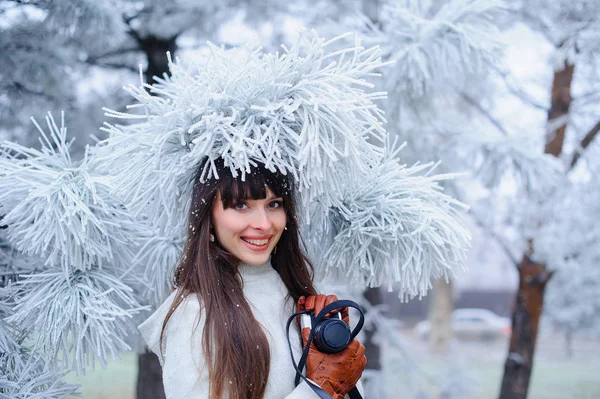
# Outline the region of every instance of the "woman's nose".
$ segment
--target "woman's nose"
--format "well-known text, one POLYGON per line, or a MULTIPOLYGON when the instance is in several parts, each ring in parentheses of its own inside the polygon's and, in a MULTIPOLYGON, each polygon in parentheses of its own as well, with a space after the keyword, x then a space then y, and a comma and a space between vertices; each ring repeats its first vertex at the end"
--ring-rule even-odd
POLYGON ((266 211, 263 209, 258 209, 254 212, 252 220, 252 227, 256 229, 263 230, 268 230, 271 226, 271 222, 266 211))

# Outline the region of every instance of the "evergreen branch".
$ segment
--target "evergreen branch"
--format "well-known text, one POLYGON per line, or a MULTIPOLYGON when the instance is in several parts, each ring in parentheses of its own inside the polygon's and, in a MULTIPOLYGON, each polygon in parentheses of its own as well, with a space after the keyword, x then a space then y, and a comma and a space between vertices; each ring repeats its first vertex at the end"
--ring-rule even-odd
POLYGON ((16 283, 19 288, 14 314, 6 319, 9 323, 14 323, 25 331, 31 331, 36 341, 36 346, 51 364, 56 361, 77 372, 85 371, 87 366, 93 366, 97 359, 104 368, 109 354, 118 359, 118 353, 131 349, 123 339, 135 331, 133 316, 148 308, 139 304, 131 287, 124 284, 119 276, 114 276, 102 270, 76 271, 65 276, 62 272, 49 270, 44 272, 25 276, 23 280, 16 283))
MULTIPOLYGON (((374 287, 399 282, 399 299, 404 300, 417 296, 422 297, 431 287, 431 280, 442 277, 449 278, 456 268, 463 267, 471 236, 463 223, 461 210, 467 206, 442 192, 441 181, 452 179, 457 175, 432 175, 435 164, 416 165, 409 167, 400 164, 397 159, 398 149, 392 148, 380 165, 374 167, 365 175, 354 173, 347 181, 335 182, 345 189, 340 197, 327 211, 328 217, 323 219, 313 216, 307 237, 314 254, 311 259, 317 259, 317 269, 320 279, 324 277, 343 280, 356 285, 374 287)), ((313 204, 314 216, 326 213, 317 208, 324 205, 318 201, 313 204)))
POLYGON ((49 131, 48 136, 34 120, 40 132, 42 148, 38 150, 24 147, 14 143, 4 142, 0 147, 7 155, 0 158, 0 167, 3 172, 0 176, 0 210, 6 212, 2 222, 8 224, 7 237, 11 244, 26 254, 41 257, 47 266, 61 267, 66 276, 71 270, 84 270, 109 264, 116 266, 117 260, 127 265, 133 257, 132 243, 144 227, 131 217, 112 194, 105 178, 96 172, 87 152, 80 163, 72 162, 69 151, 72 141, 67 141, 63 115, 60 128, 50 114, 46 119, 49 131))
POLYGON ((575 151, 572 160, 570 164, 570 169, 573 169, 579 160, 581 156, 586 149, 592 142, 596 137, 600 131, 600 120, 585 136, 575 151))

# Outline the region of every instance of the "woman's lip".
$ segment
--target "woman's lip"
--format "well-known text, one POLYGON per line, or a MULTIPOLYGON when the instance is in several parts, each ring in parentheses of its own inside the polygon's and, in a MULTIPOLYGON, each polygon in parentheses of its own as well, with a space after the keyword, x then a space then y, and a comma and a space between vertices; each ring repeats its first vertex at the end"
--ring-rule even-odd
MULTIPOLYGON (((251 250, 254 251, 262 251, 266 250, 269 246, 270 242, 270 238, 269 238, 266 244, 265 244, 261 246, 255 245, 248 242, 243 239, 240 240, 251 250)), ((242 237, 245 238, 247 237, 242 237)))
POLYGON ((242 236, 241 238, 254 240, 269 239, 273 236, 271 235, 265 235, 263 236, 242 236))

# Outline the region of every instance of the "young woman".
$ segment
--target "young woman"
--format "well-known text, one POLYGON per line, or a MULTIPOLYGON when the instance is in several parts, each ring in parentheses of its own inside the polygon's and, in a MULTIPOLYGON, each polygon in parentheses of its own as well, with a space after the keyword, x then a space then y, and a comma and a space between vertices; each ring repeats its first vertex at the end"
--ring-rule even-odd
MULTIPOLYGON (((314 268, 302 249, 297 218, 294 183, 291 177, 269 171, 259 165, 245 179, 235 178, 222 162, 217 162, 218 178, 201 183, 196 177, 189 217, 188 238, 175 275, 175 290, 158 309, 139 329, 148 345, 159 357, 163 370, 163 381, 167 399, 239 398, 262 399, 306 399, 318 397, 304 381, 296 387, 294 381, 296 373, 292 365, 285 328, 286 322, 296 308, 313 310, 315 314, 337 298, 332 295, 317 295, 312 278, 314 268)), ((323 354, 311 346, 306 364, 306 376, 335 398, 343 398, 358 382, 366 363, 363 346, 355 339, 345 350, 337 354, 323 354)), ((301 335, 297 325, 290 334, 295 358, 301 357, 301 335)), ((301 333, 305 343, 309 333, 306 329, 301 333)))

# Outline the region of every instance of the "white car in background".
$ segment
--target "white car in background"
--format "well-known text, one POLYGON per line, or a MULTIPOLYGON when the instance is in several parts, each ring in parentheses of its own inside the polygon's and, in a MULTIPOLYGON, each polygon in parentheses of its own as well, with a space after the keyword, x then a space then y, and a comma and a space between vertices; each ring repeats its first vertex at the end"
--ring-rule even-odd
MULTIPOLYGON (((452 325, 454 337, 468 339, 494 339, 505 336, 509 336, 511 332, 511 319, 500 316, 490 310, 477 308, 461 308, 452 312, 452 325)), ((429 320, 418 322, 414 329, 416 335, 421 339, 428 339, 431 328, 429 320)))

